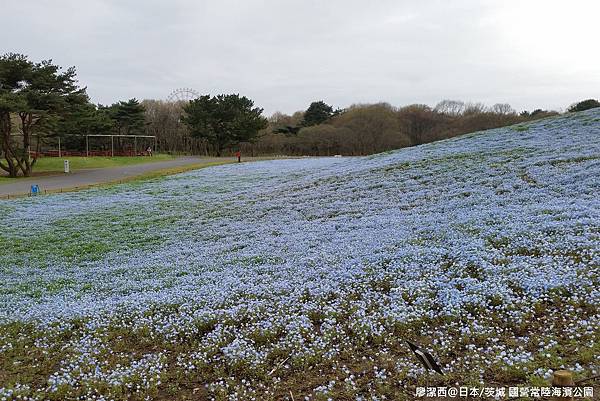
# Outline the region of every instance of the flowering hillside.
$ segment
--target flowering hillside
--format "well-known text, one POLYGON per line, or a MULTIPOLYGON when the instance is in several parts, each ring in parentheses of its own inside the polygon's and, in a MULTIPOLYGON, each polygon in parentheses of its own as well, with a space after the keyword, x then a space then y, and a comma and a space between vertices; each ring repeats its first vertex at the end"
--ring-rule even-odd
POLYGON ((363 158, 317 158, 222 165, 155 180, 59 195, 0 202, 0 399, 22 395, 24 399, 114 399, 321 400, 412 399, 417 384, 544 384, 550 371, 564 366, 582 377, 600 374, 600 108, 363 158), (424 346, 437 358, 445 374, 426 374, 405 343, 406 338, 424 346))

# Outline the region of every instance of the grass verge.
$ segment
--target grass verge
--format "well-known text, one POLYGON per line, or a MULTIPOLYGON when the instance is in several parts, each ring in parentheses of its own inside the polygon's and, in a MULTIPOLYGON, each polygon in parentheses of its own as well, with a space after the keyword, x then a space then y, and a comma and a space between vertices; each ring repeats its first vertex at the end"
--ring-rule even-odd
MULTIPOLYGON (((46 175, 50 173, 64 172, 64 160, 69 160, 71 170, 118 167, 159 162, 173 160, 177 157, 167 154, 156 154, 151 157, 134 156, 130 157, 49 157, 39 158, 34 166, 33 176, 46 175)), ((15 179, 0 174, 0 183, 13 181, 15 179)), ((20 176, 16 178, 29 178, 20 176)))

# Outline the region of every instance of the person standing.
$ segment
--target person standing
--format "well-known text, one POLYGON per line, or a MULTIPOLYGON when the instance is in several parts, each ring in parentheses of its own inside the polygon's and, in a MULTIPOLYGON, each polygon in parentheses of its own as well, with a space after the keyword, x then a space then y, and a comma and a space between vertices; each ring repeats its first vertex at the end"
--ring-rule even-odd
POLYGON ((238 150, 235 154, 236 158, 237 156, 238 162, 239 164, 241 161, 241 152, 238 150))

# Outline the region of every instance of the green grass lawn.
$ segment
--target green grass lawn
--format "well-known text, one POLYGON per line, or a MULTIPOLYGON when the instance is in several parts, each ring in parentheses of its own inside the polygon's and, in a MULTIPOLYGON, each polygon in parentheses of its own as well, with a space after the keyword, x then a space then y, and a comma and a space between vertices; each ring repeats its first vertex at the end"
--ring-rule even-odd
POLYGON ((126 157, 62 157, 64 158, 51 157, 39 158, 34 167, 34 171, 41 172, 51 172, 55 171, 59 172, 63 172, 63 160, 70 160, 70 166, 72 170, 81 169, 100 168, 115 167, 138 164, 163 161, 171 160, 176 157, 166 154, 156 154, 151 157, 136 156, 126 157))
MULTIPOLYGON (((69 160, 71 170, 115 167, 146 163, 165 161, 174 159, 174 156, 166 154, 156 154, 151 157, 134 156, 129 157, 46 157, 38 159, 33 170, 33 175, 55 172, 63 172, 64 165, 63 164, 64 160, 69 160)), ((0 175, 0 183, 7 182, 11 179, 4 175, 0 175)))

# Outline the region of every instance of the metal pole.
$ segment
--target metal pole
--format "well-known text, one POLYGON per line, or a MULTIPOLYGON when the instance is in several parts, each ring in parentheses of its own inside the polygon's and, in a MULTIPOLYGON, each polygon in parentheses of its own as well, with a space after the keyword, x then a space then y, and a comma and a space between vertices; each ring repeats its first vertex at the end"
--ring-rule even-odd
POLYGON ((137 156, 137 137, 138 136, 134 137, 134 156, 137 156))
POLYGON ((114 157, 114 136, 111 135, 111 157, 114 157))
POLYGON ((61 139, 62 138, 58 137, 58 156, 59 158, 62 157, 61 150, 61 139))
POLYGON ((89 137, 90 136, 86 135, 86 157, 89 157, 89 137))

